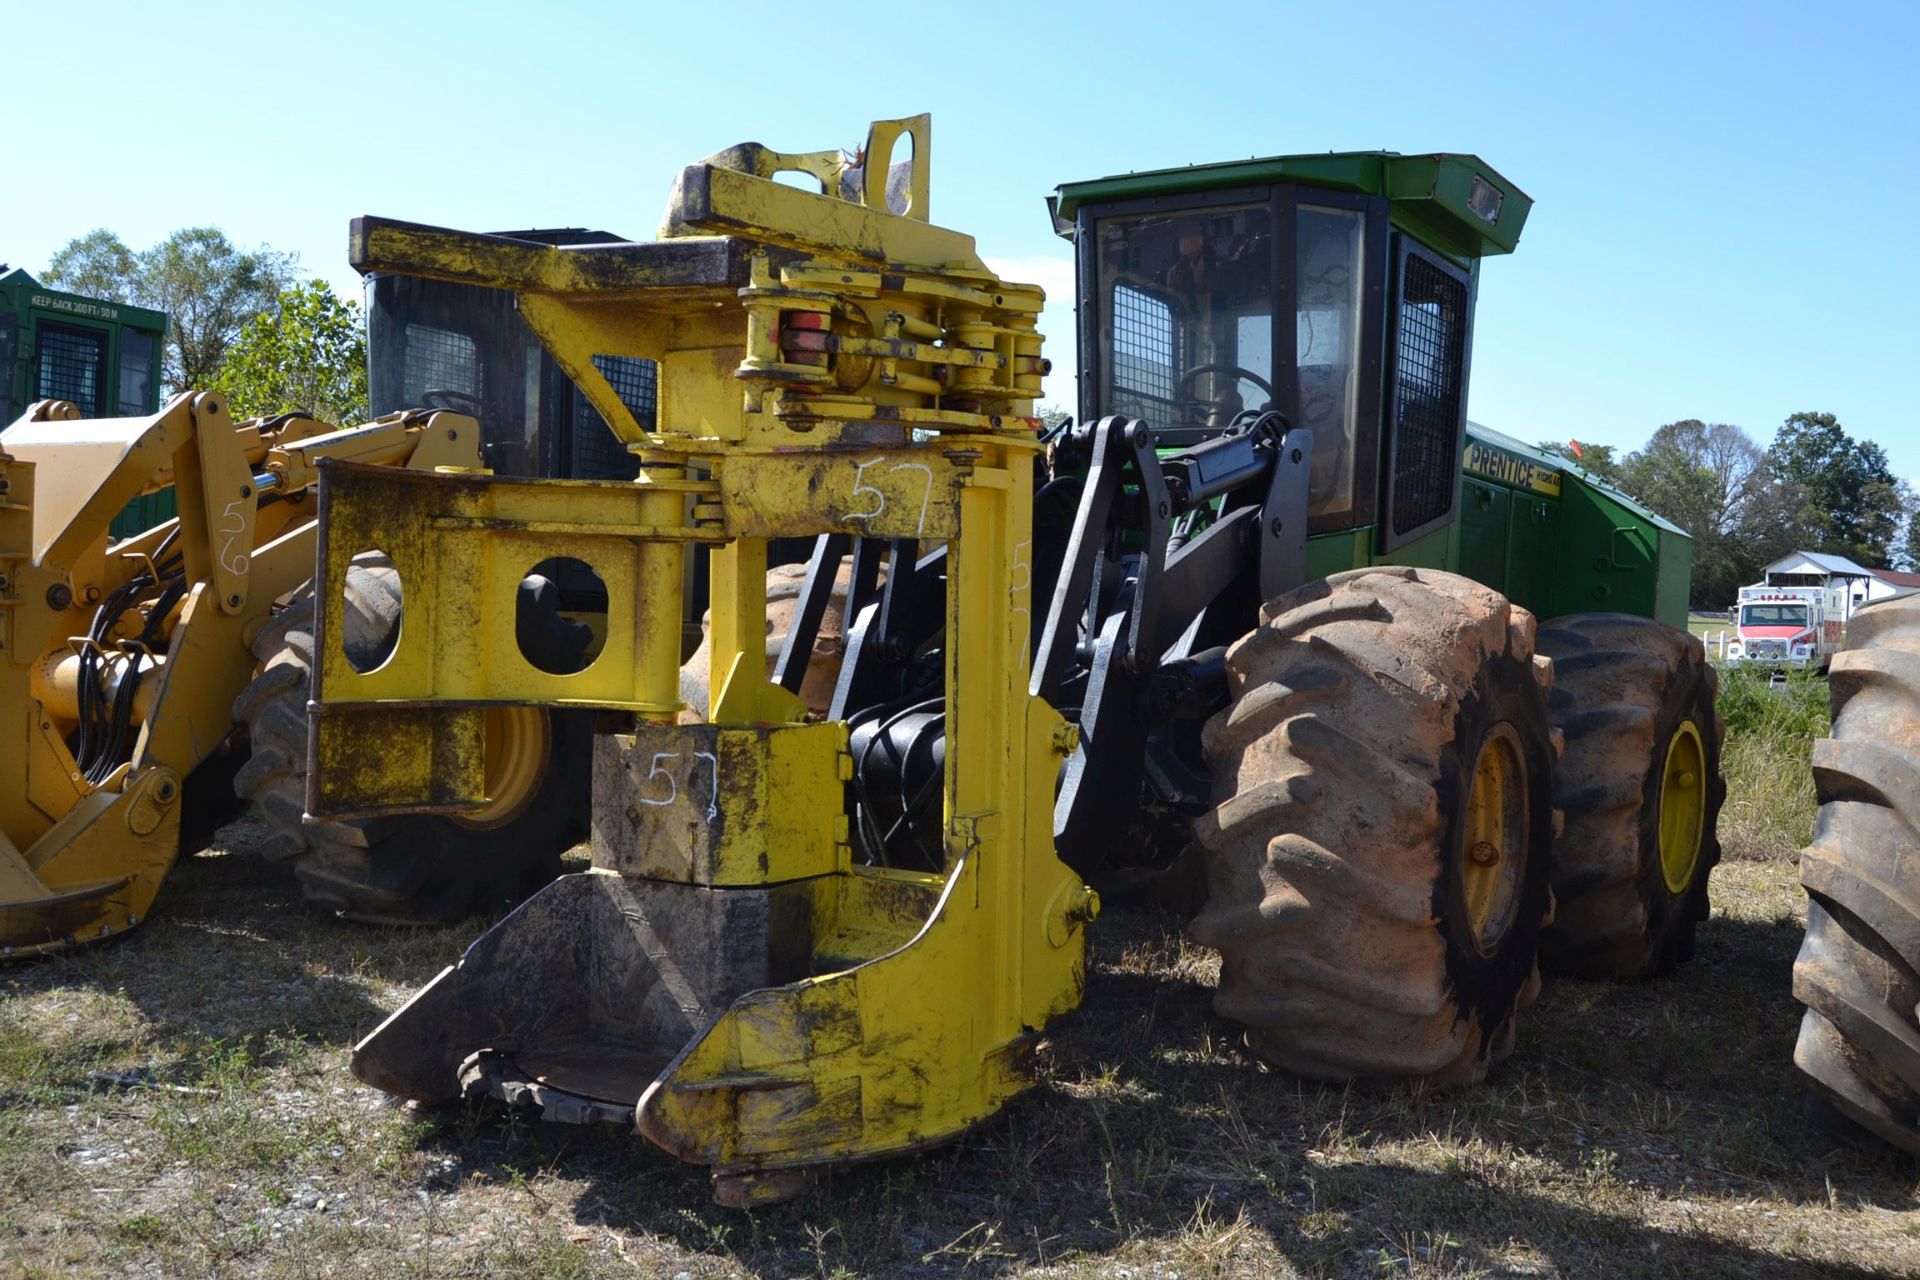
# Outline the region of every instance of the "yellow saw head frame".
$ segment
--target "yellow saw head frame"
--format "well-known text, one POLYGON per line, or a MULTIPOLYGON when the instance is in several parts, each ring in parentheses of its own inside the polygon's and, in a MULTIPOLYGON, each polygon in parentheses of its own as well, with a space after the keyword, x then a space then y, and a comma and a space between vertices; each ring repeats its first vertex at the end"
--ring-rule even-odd
POLYGON ((560 881, 521 907, 355 1049, 358 1076, 416 1099, 478 1094, 539 1103, 554 1117, 628 1119, 674 1155, 713 1166, 736 1201, 783 1194, 805 1168, 911 1150, 951 1138, 1023 1088, 1037 1030, 1080 998, 1083 926, 1098 904, 1051 851, 1054 784, 1073 735, 1053 708, 1029 694, 1032 520, 1042 292, 998 280, 965 237, 927 221, 928 118, 878 123, 859 158, 735 147, 681 173, 656 242, 556 247, 371 219, 354 224, 356 266, 514 290, 526 321, 640 460, 636 482, 613 483, 387 475, 330 467, 322 485, 320 628, 309 808, 316 816, 458 810, 484 801, 484 709, 503 702, 593 706, 615 715, 596 745, 592 870, 560 881), (767 670, 768 540, 828 534, 942 556, 945 760, 939 778, 939 867, 916 871, 856 860, 848 826, 854 765, 845 721, 817 718, 767 670), (510 610, 523 575, 554 555, 583 560, 607 587, 606 645, 583 672, 547 673, 517 649, 510 610), (329 612, 354 554, 383 550, 408 585, 397 649, 377 671, 352 670, 329 612), (710 690, 704 716, 684 714, 679 677, 684 558, 700 546, 711 556, 710 690), (595 364, 608 355, 658 363, 657 427, 638 424, 595 364), (784 170, 812 176, 817 194, 772 180, 784 170), (904 138, 913 151, 905 168, 887 160, 904 138))

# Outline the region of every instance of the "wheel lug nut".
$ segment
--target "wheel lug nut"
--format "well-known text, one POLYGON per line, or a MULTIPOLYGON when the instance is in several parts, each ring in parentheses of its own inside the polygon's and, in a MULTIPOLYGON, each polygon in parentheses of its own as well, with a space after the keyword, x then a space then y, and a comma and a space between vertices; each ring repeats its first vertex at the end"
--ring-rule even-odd
POLYGON ((1474 843, 1469 853, 1471 860, 1476 864, 1482 866, 1491 866, 1499 862, 1499 851, 1493 844, 1484 841, 1474 843))

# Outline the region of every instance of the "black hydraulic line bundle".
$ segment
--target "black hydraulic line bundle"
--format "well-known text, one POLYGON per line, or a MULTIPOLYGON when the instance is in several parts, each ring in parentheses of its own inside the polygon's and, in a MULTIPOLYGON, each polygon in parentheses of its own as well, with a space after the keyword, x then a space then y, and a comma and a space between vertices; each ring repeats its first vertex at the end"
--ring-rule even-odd
POLYGON ((80 654, 78 694, 79 725, 73 751, 83 776, 92 785, 102 784, 132 752, 134 705, 144 673, 143 660, 163 645, 165 620, 187 590, 182 553, 166 556, 177 536, 177 530, 163 541, 146 568, 108 594, 96 611, 80 654), (156 586, 160 589, 149 608, 140 635, 130 640, 114 642, 111 634, 121 618, 156 586), (115 660, 127 664, 110 696, 107 685, 115 660))

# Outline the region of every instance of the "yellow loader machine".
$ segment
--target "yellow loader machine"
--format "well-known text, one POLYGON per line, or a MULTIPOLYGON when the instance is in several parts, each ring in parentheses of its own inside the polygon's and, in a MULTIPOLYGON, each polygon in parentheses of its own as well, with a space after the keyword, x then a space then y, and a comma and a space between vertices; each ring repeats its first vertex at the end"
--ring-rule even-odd
MULTIPOLYGON (((391 276, 371 281, 370 389, 381 418, 343 432, 299 414, 231 423, 223 396, 183 393, 156 415, 138 403, 147 367, 122 360, 121 418, 88 420, 74 403, 47 398, 0 431, 0 955, 28 955, 119 935, 145 917, 176 852, 197 852, 244 800, 267 827, 252 849, 293 869, 309 902, 355 918, 390 923, 438 922, 516 902, 558 872, 560 854, 585 834, 591 715, 522 708, 491 711, 489 806, 461 813, 320 825, 303 822, 314 606, 307 587, 316 557, 316 461, 325 457, 373 465, 627 479, 636 463, 512 313, 511 294, 391 276)), ((554 669, 578 667, 604 603, 559 570, 521 582, 514 627, 554 669)), ((368 556, 349 570, 342 641, 358 662, 377 663, 393 646, 403 602, 392 565, 368 556)), ((104 386, 115 329, 98 322, 98 361, 76 360, 42 328, 20 330, 22 366, 67 373, 75 394, 104 386)), ((631 413, 652 421, 652 366, 636 359, 604 363, 631 413)), ((568 230, 517 232, 547 243, 614 239, 606 234, 568 230)), ((139 335, 150 348, 165 317, 122 307, 156 332, 139 335)))
POLYGON ((341 431, 301 415, 234 423, 219 395, 186 392, 152 416, 83 420, 72 402, 41 400, 0 433, 0 956, 22 956, 118 935, 141 921, 179 850, 201 848, 233 776, 217 760, 231 736, 235 701, 253 672, 250 651, 277 604, 311 578, 315 553, 316 462, 323 457, 418 469, 479 466, 479 431, 473 419, 450 413, 399 415, 341 431), (171 486, 177 491, 180 515, 144 532, 110 542, 109 525, 132 500, 171 486))
POLYGON ((1582 972, 1646 976, 1684 959, 1704 908, 1720 791, 1712 673, 1685 632, 1686 535, 1575 471, 1465 422, 1467 351, 1478 260, 1514 247, 1530 201, 1473 156, 1321 155, 1196 168, 1062 187, 1053 214, 1078 251, 1082 426, 1047 431, 1031 414, 1043 373, 1037 289, 998 280, 969 238, 928 221, 929 124, 925 117, 876 124, 859 156, 735 147, 681 172, 655 242, 561 247, 369 218, 354 224, 358 268, 512 290, 523 318, 639 460, 631 484, 324 468, 309 812, 330 818, 466 811, 488 803, 489 709, 508 703, 596 709, 591 866, 526 901, 354 1050, 358 1077, 411 1099, 501 1098, 561 1119, 627 1123, 676 1156, 712 1167, 722 1199, 741 1204, 792 1193, 820 1166, 905 1153, 952 1138, 1024 1088, 1046 1022, 1078 1002, 1098 891, 1150 889, 1183 856, 1205 861, 1208 896, 1192 931, 1225 957, 1216 1004, 1264 1059, 1309 1077, 1477 1080, 1509 1048, 1541 954, 1582 972), (552 670, 517 641, 507 616, 525 572, 569 558, 605 586, 605 643, 584 670, 552 670), (339 626, 351 565, 375 551, 392 563, 409 601, 390 656, 356 663, 339 626), (705 688, 681 693, 684 565, 705 556, 712 585, 705 688), (636 421, 601 371, 611 356, 655 363, 658 419, 636 421), (816 538, 799 590, 769 587, 770 541, 816 538))

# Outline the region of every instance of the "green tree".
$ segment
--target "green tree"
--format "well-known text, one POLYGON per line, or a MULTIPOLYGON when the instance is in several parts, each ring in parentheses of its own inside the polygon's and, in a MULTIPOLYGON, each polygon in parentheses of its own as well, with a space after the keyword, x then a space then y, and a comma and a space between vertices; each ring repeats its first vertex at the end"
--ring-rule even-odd
POLYGON ((234 417, 255 417, 295 411, 306 412, 337 425, 357 424, 368 417, 366 325, 358 303, 338 298, 325 282, 316 280, 280 293, 277 307, 252 319, 231 345, 209 387, 228 396, 234 417))
POLYGON ((1620 464, 1613 445, 1581 444, 1579 454, 1575 452, 1571 442, 1542 441, 1535 446, 1542 452, 1567 460, 1603 483, 1618 487, 1620 475, 1620 464))
POLYGON ((160 309, 168 314, 169 324, 162 360, 162 383, 171 391, 208 386, 233 341, 252 318, 273 309, 281 292, 294 284, 297 256, 267 249, 240 250, 216 227, 180 229, 160 243, 136 254, 110 230, 98 229, 73 240, 56 252, 43 275, 47 284, 77 292, 160 309))
MULTIPOLYGON (((1735 527, 1735 537, 1745 564, 1750 564, 1756 573, 1761 567, 1807 545, 1799 521, 1799 514, 1805 504, 1804 493, 1798 484, 1774 476, 1769 472, 1768 484, 1743 511, 1735 527)), ((1742 584, 1750 580, 1750 576, 1742 578, 1742 584)))
POLYGON ((139 304, 136 294, 139 269, 137 258, 115 233, 105 228, 99 228, 69 242, 53 255, 42 278, 47 284, 91 297, 131 304, 139 304))
POLYGON ((1844 555, 1870 566, 1887 565, 1896 557, 1913 503, 1911 491, 1892 474, 1884 449, 1873 441, 1854 441, 1832 413, 1798 412, 1787 418, 1767 455, 1770 468, 1779 478, 1799 486, 1803 501, 1795 514, 1796 529, 1806 549, 1844 555))
POLYGON ((1619 484, 1623 490, 1690 533, 1694 539, 1692 602, 1707 607, 1724 606, 1770 557, 1752 536, 1775 509, 1776 488, 1764 453, 1739 426, 1688 419, 1658 427, 1645 446, 1626 457, 1619 469, 1619 484))

